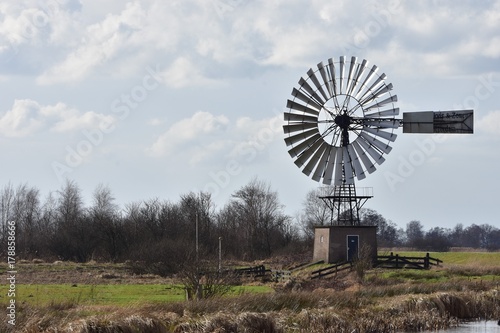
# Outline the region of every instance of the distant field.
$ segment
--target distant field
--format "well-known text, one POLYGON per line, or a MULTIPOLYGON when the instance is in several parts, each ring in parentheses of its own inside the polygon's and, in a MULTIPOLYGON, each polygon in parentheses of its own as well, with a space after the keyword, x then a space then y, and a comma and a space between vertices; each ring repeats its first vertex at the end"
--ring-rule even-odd
MULTIPOLYGON (((181 301, 185 300, 185 289, 180 285, 143 284, 139 285, 129 284, 103 284, 97 285, 81 284, 77 285, 63 284, 37 284, 35 285, 18 285, 16 298, 18 302, 27 303, 31 305, 44 306, 50 304, 76 304, 109 305, 119 306, 136 305, 151 303, 159 303, 181 301)), ((272 288, 265 286, 235 286, 230 293, 236 295, 247 293, 263 293, 272 291, 272 288)))
MULTIPOLYGON (((429 252, 430 256, 434 258, 439 259, 443 261, 445 265, 469 265, 492 266, 500 266, 500 252, 429 252)), ((399 254, 401 256, 417 256, 421 257, 425 256, 427 252, 396 251, 395 254, 399 254)), ((386 251, 382 252, 378 253, 382 255, 386 255, 389 253, 386 251)))
MULTIPOLYGON (((185 300, 185 289, 180 285, 173 281, 165 283, 159 280, 151 281, 128 277, 121 265, 111 264, 81 264, 67 263, 55 265, 54 264, 30 264, 20 265, 19 281, 16 292, 16 298, 18 302, 38 306, 44 306, 52 304, 66 304, 111 305, 122 306, 181 301, 185 300), (120 276, 115 279, 107 279, 100 278, 105 270, 120 276), (136 280, 142 280, 140 284, 136 280)), ((430 256, 443 261, 446 272, 433 270, 420 272, 412 271, 388 271, 383 274, 377 273, 379 277, 411 279, 421 281, 444 281, 454 275, 459 276, 469 276, 482 275, 482 279, 489 280, 495 280, 500 267, 500 252, 430 252, 430 256), (491 266, 491 270, 484 269, 491 266)), ((231 293, 234 295, 273 292, 272 286, 235 286, 231 293)), ((413 256, 424 257, 426 252, 419 251, 396 251, 401 256, 413 256)), ((307 279, 311 271, 323 266, 317 265, 295 274, 307 279)), ((390 251, 380 251, 379 255, 388 255, 390 251)), ((4 302, 4 297, 0 296, 0 304, 4 302)), ((6 267, 1 267, 2 274, 6 267)))
POLYGON ((33 305, 46 305, 50 303, 66 303, 110 305, 125 305, 133 303, 180 301, 185 299, 184 291, 180 286, 168 285, 97 285, 80 284, 78 285, 65 284, 38 284, 34 285, 17 285, 17 299, 22 302, 26 302, 33 305))
MULTIPOLYGON (((430 256, 444 261, 443 266, 425 270, 403 269, 371 269, 361 277, 354 271, 343 271, 335 277, 310 280, 311 271, 328 265, 316 265, 294 272, 292 283, 268 283, 250 278, 241 280, 248 285, 234 286, 228 296, 185 303, 185 291, 179 279, 161 277, 149 274, 137 275, 130 273, 123 264, 103 263, 80 264, 67 262, 49 263, 22 262, 18 266, 16 293, 17 316, 16 331, 39 332, 51 329, 63 333, 70 327, 82 332, 157 332, 161 329, 166 332, 193 332, 205 327, 222 331, 261 331, 274 332, 278 331, 289 332, 320 332, 331 331, 332 327, 344 332, 386 331, 388 327, 403 332, 428 329, 433 330, 456 325, 459 319, 483 318, 499 320, 500 316, 500 300, 497 295, 500 279, 500 253, 470 252, 431 252, 430 256)), ((426 252, 395 251, 401 256, 424 257, 426 252)), ((0 332, 12 331, 4 320, 0 325, 0 332)), ((5 292, 0 297, 0 306, 6 308, 7 296, 5 292)), ((274 267, 280 258, 273 258, 265 267, 274 267)), ((6 263, 0 265, 0 275, 6 276, 6 263)), ((381 251, 380 255, 388 255, 389 251, 381 251)))

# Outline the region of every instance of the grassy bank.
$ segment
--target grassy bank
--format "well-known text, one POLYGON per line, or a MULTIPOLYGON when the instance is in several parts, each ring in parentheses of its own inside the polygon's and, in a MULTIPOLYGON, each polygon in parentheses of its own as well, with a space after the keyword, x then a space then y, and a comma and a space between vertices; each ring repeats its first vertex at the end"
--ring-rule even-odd
MULTIPOLYGON (((18 303, 34 306, 41 307, 54 304, 96 305, 131 306, 135 306, 147 304, 177 302, 183 302, 186 298, 184 286, 177 284, 173 285, 167 284, 79 284, 33 284, 31 285, 17 285, 16 299, 18 303)), ((233 296, 250 293, 267 293, 273 291, 271 287, 263 285, 261 286, 233 286, 227 296, 233 296)))
MULTIPOLYGON (((447 266, 452 265, 484 266, 500 266, 500 252, 428 252, 431 257, 442 260, 447 266)), ((393 251, 401 256, 416 257, 424 257, 427 252, 419 251, 393 251)), ((385 250, 379 254, 386 255, 392 251, 390 250, 385 250)))
POLYGON ((353 332, 385 332, 435 330, 457 325, 461 319, 481 318, 490 319, 500 316, 500 299, 497 291, 470 291, 392 296, 374 296, 362 291, 354 292, 338 292, 321 290, 317 292, 297 292, 245 295, 228 299, 223 298, 184 303, 169 303, 122 307, 110 306, 51 304, 42 308, 38 307, 24 306, 18 310, 19 321, 25 328, 24 332, 192 332, 264 332, 268 333, 281 332, 353 332))
MULTIPOLYGON (((443 266, 424 271, 375 269, 368 271, 363 280, 359 280, 355 272, 346 272, 330 278, 312 281, 307 279, 307 271, 294 273, 291 281, 284 283, 270 283, 254 282, 235 287, 229 295, 205 300, 185 302, 184 288, 173 279, 162 279, 158 277, 128 275, 121 265, 80 265, 68 263, 54 265, 53 270, 48 263, 19 265, 17 292, 17 324, 15 332, 177 332, 271 332, 391 332, 433 330, 457 325, 461 320, 478 319, 500 319, 500 254, 456 253, 430 253, 433 257, 444 260, 443 266)), ((6 322, 0 322, 0 332, 13 332, 6 322)), ((397 253, 408 256, 423 256, 414 252, 397 253)), ((0 300, 1 307, 6 307, 4 295, 0 300)))

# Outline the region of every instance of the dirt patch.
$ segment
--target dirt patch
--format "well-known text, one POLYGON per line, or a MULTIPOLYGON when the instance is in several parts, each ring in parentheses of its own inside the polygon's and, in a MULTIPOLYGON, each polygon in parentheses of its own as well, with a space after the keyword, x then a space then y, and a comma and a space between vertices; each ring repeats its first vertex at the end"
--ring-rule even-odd
POLYGON ((20 263, 16 265, 17 271, 17 283, 20 284, 165 284, 172 283, 172 279, 149 274, 143 275, 136 275, 131 273, 124 264, 109 264, 91 263, 81 264, 57 261, 53 263, 27 262, 20 263))

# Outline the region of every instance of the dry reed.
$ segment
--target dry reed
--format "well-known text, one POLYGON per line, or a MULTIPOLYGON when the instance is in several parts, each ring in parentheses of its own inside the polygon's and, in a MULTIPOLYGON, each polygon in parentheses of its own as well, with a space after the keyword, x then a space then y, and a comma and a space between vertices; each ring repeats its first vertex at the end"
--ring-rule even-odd
MULTIPOLYGON (((496 281, 450 280, 446 282, 430 283, 403 282, 392 285, 384 284, 377 285, 374 280, 364 285, 357 291, 336 291, 332 289, 319 289, 312 291, 288 292, 278 292, 267 294, 247 294, 233 297, 215 298, 193 302, 168 303, 133 307, 85 306, 74 303, 52 303, 44 307, 35 307, 23 305, 18 308, 18 332, 32 333, 37 332, 107 333, 122 332, 165 333, 169 332, 216 333, 226 332, 245 333, 255 332, 276 333, 299 332, 317 333, 330 332, 385 332, 434 330, 455 326, 463 319, 500 319, 500 295, 496 281)), ((7 331, 6 323, 0 323, 0 331, 7 331)))

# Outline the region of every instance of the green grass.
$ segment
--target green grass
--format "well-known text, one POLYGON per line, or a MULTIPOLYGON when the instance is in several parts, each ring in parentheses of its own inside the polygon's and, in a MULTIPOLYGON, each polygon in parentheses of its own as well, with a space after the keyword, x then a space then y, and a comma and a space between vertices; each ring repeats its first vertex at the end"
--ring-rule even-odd
MULTIPOLYGON (((439 259, 443 261, 445 265, 470 265, 493 266, 500 266, 500 252, 429 252, 430 256, 434 258, 439 259)), ((401 256, 405 256, 424 257, 427 252, 397 251, 396 253, 401 256)), ((387 251, 382 253, 378 253, 381 255, 388 255, 387 251)))
POLYGON ((409 281, 414 281, 422 283, 432 283, 446 281, 448 278, 443 271, 427 270, 401 269, 403 270, 385 270, 382 274, 383 278, 391 279, 409 281))
MULTIPOLYGON (((83 304, 124 306, 151 303, 158 303, 182 301, 185 300, 185 291, 181 285, 170 285, 148 284, 139 285, 135 284, 111 285, 87 285, 81 284, 77 285, 65 284, 34 284, 30 285, 17 285, 16 296, 16 300, 19 304, 24 302, 31 305, 44 306, 50 304, 83 304)), ((272 288, 265 286, 234 286, 230 292, 230 295, 250 294, 271 292, 272 288)))
MULTIPOLYGON (((431 283, 436 283, 465 280, 500 281, 500 252, 429 252, 430 257, 442 260, 443 262, 439 267, 433 266, 432 270, 415 270, 411 269, 391 270, 378 270, 370 273, 369 278, 373 279, 380 278, 395 281, 393 282, 431 283)), ((419 251, 398 251, 393 254, 409 257, 424 257, 427 252, 419 251)), ((380 255, 387 255, 387 252, 380 253, 380 255)))
POLYGON ((18 301, 41 306, 51 303, 59 303, 72 302, 78 304, 120 305, 127 305, 133 303, 158 302, 166 302, 179 301, 185 298, 184 290, 180 286, 164 285, 89 285, 80 284, 78 285, 64 284, 35 284, 33 285, 17 285, 17 298, 18 301))

